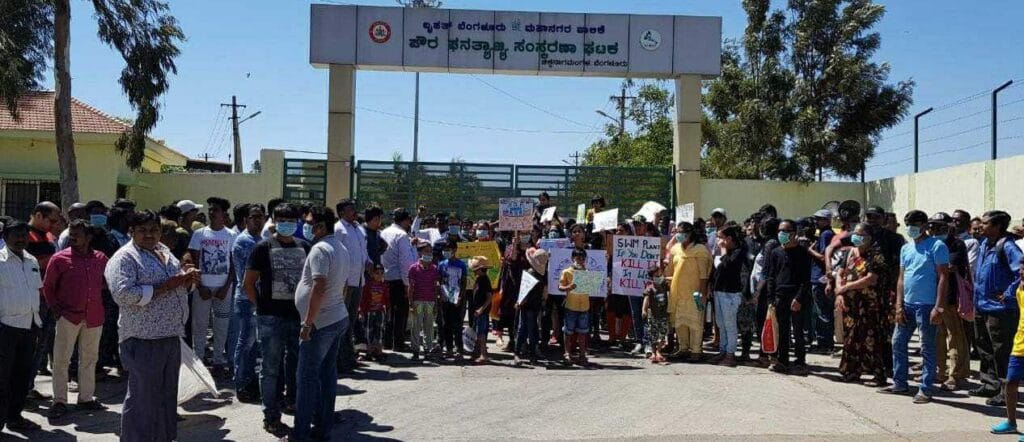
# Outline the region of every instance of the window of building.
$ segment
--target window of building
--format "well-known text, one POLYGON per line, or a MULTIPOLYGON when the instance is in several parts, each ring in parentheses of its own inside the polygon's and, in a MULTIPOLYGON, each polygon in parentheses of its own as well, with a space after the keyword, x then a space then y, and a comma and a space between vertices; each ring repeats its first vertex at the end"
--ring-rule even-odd
POLYGON ((41 201, 50 201, 60 205, 60 186, 59 182, 52 181, 20 180, 0 179, 0 213, 21 220, 27 220, 36 204, 41 201))

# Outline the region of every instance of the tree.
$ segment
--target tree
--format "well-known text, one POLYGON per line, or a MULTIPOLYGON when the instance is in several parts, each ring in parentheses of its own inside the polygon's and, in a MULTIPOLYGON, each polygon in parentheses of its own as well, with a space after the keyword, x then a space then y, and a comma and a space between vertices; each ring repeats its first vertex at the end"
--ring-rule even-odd
POLYGON ((262 166, 260 160, 256 159, 252 164, 251 169, 252 173, 261 173, 262 171, 262 166))
POLYGON ((626 130, 621 133, 618 126, 610 123, 605 126, 605 138, 591 144, 585 151, 583 157, 583 165, 626 166, 672 165, 673 132, 670 114, 673 103, 673 95, 659 82, 649 82, 638 84, 631 79, 623 80, 623 87, 635 97, 626 108, 626 118, 637 126, 633 132, 626 130))
MULTIPOLYGON (((25 93, 39 88, 52 52, 55 84, 55 134, 61 183, 61 205, 66 208, 79 199, 77 169, 71 121, 70 24, 70 0, 1 0, 4 12, 0 17, 0 76, 0 96, 15 119, 19 119, 18 102, 25 93)), ((179 53, 178 45, 185 37, 165 2, 158 0, 92 0, 99 39, 119 52, 126 63, 118 81, 137 114, 131 127, 122 134, 115 144, 116 151, 125 157, 127 166, 136 171, 143 162, 146 137, 159 119, 159 98, 168 88, 167 74, 176 72, 174 59, 179 53)))

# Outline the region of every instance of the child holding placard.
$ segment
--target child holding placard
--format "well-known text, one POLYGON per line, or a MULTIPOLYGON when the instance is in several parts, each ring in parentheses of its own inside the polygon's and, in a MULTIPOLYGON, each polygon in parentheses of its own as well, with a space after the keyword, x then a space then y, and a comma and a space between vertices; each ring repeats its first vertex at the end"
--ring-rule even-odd
POLYGON ((470 327, 474 329, 476 337, 476 352, 478 356, 473 362, 481 364, 488 362, 487 349, 487 335, 489 327, 489 313, 491 302, 492 285, 487 273, 491 265, 486 257, 478 256, 469 260, 469 266, 475 278, 475 284, 469 302, 470 327))
POLYGON ((563 330, 565 334, 564 357, 567 362, 573 362, 572 354, 574 347, 578 345, 579 351, 576 361, 581 365, 587 365, 587 340, 590 329, 589 312, 590 308, 589 293, 583 292, 576 292, 575 273, 586 271, 587 250, 575 248, 571 254, 573 265, 562 272, 559 282, 559 290, 567 293, 565 304, 565 317, 563 321, 563 330))
POLYGON ((669 328, 668 299, 669 283, 663 275, 663 271, 659 265, 654 265, 647 271, 652 281, 646 283, 643 301, 643 315, 646 320, 646 335, 649 339, 652 353, 649 360, 653 363, 661 363, 666 361, 660 350, 666 345, 669 328))
POLYGON ((442 293, 441 306, 441 343, 445 349, 445 357, 449 358, 462 356, 463 350, 461 338, 462 315, 461 304, 461 293, 467 278, 467 266, 462 260, 456 257, 458 242, 450 239, 443 245, 442 258, 438 268, 442 293))
POLYGON ((543 307, 545 290, 546 270, 549 258, 548 252, 538 248, 530 248, 525 253, 530 268, 525 271, 521 282, 519 298, 515 306, 518 317, 518 326, 516 342, 514 365, 521 365, 521 358, 529 354, 531 364, 536 364, 539 354, 539 338, 538 321, 543 307), (533 283, 532 287, 526 286, 533 283))

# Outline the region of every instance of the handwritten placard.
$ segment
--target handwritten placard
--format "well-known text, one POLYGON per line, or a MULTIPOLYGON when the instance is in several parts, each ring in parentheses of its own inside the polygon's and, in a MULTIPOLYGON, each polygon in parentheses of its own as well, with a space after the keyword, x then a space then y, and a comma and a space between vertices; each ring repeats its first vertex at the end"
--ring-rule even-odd
POLYGON ((618 209, 612 209, 600 212, 594 214, 593 225, 593 232, 601 232, 607 230, 615 230, 618 223, 618 209))
POLYGON ((541 223, 553 221, 557 207, 553 206, 545 209, 542 213, 540 220, 541 223))
POLYGON ((577 206, 576 221, 578 223, 586 223, 586 205, 581 203, 577 206))
POLYGON ((654 222, 656 215, 667 209, 662 205, 653 201, 647 201, 641 208, 634 216, 643 216, 646 222, 654 222))
POLYGON ((517 303, 522 303, 525 299, 529 293, 540 281, 534 277, 527 271, 523 271, 521 280, 520 289, 518 296, 517 303))
POLYGON ((653 266, 658 264, 661 250, 661 238, 657 237, 623 236, 615 236, 613 241, 612 278, 612 293, 631 296, 642 296, 645 285, 650 279, 647 271, 653 266))
POLYGON ((549 239, 542 239, 538 241, 538 248, 550 251, 554 249, 562 249, 571 248, 571 241, 567 238, 557 238, 553 239, 547 238, 549 239))
MULTIPOLYGON (((548 294, 553 295, 565 295, 565 292, 559 291, 559 281, 562 271, 572 266, 572 258, 571 260, 572 249, 554 249, 549 251, 550 256, 547 273, 548 294)), ((607 276, 607 259, 604 250, 588 250, 586 266, 587 270, 595 271, 607 276)), ((607 292, 607 279, 603 277, 601 286, 593 296, 600 297, 604 297, 607 292)))
POLYGON ((573 282, 577 287, 573 292, 586 293, 591 297, 604 297, 605 292, 600 290, 606 285, 606 274, 602 272, 592 271, 575 271, 573 282))
POLYGON ((501 198, 499 201, 499 231, 527 231, 532 229, 536 203, 533 199, 527 198, 501 198))
POLYGON ((431 244, 436 243, 438 239, 442 236, 437 228, 430 228, 417 231, 415 235, 418 238, 431 244))
MULTIPOLYGON (((492 241, 484 241, 480 242, 459 242, 455 256, 463 260, 468 265, 470 258, 477 256, 484 256, 489 260, 491 267, 488 271, 488 276, 491 281, 493 289, 497 289, 499 284, 501 263, 501 256, 496 242, 492 241)), ((474 287, 475 277, 467 277, 467 288, 474 287)))
POLYGON ((694 223, 694 203, 688 203, 686 204, 680 205, 675 208, 675 223, 683 222, 694 223))

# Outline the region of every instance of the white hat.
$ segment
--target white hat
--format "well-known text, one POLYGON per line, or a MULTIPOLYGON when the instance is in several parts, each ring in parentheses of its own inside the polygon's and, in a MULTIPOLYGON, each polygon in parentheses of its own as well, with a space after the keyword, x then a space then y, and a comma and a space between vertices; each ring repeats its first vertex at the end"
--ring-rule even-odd
POLYGON ((191 211, 203 208, 205 206, 197 204, 190 200, 181 200, 175 205, 181 210, 183 214, 187 213, 191 211))
POLYGON ((715 208, 711 213, 712 216, 719 214, 723 216, 727 216, 726 212, 724 208, 715 208))
POLYGON ((833 215, 831 211, 827 209, 822 209, 815 212, 814 217, 817 218, 828 219, 832 219, 833 215))

